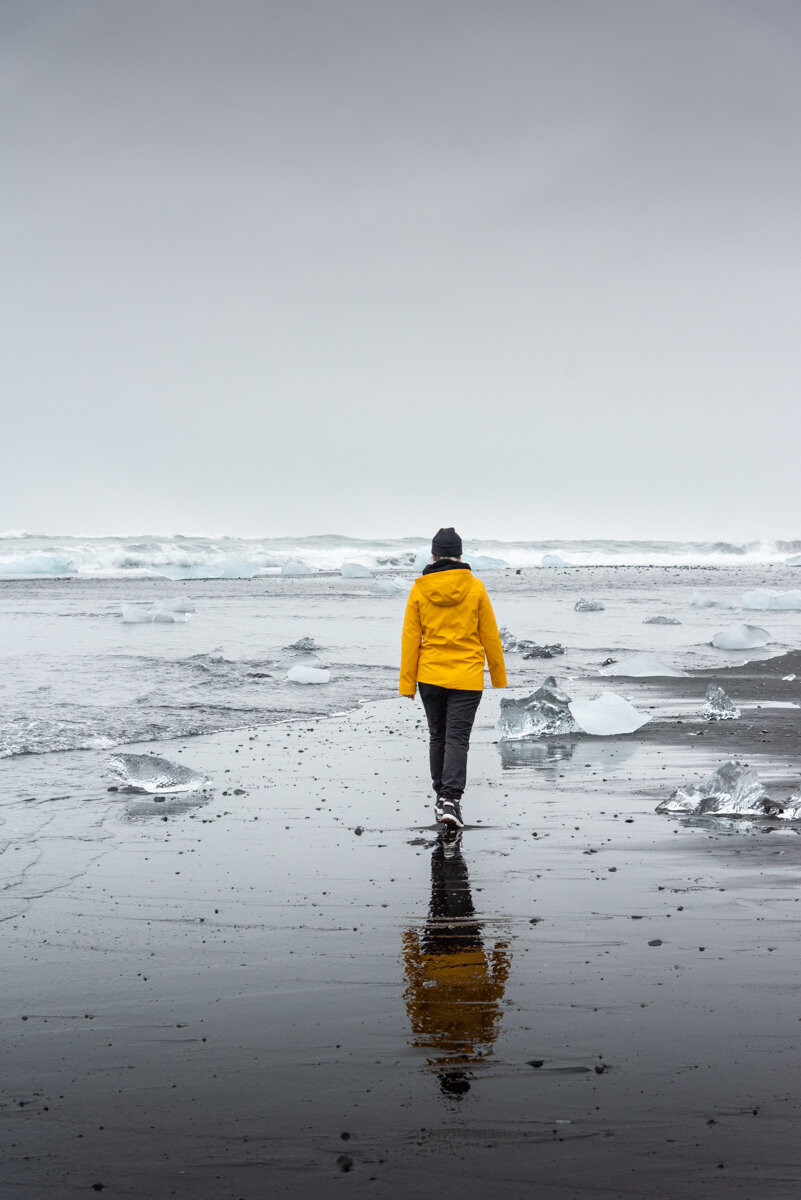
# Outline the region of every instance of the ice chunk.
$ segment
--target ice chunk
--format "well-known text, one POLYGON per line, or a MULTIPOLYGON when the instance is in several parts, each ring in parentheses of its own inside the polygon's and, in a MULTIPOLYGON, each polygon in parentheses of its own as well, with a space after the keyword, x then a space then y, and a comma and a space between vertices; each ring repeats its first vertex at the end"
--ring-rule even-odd
POLYGON ((605 611, 605 606, 602 602, 598 601, 589 600, 582 598, 575 603, 574 608, 574 612, 594 612, 605 611))
POLYGON ((305 685, 320 684, 327 684, 330 680, 330 670, 317 668, 301 665, 297 665, 289 669, 286 677, 289 681, 305 685))
POLYGON ((600 668, 600 674, 608 676, 641 677, 684 677, 684 672, 669 666, 653 655, 645 653, 636 653, 624 657, 600 668))
POLYGON ((36 554, 21 558, 0 562, 0 574, 9 575, 58 575, 77 574, 77 569, 72 560, 62 555, 36 554))
POLYGON ((298 576, 309 575, 317 573, 317 569, 300 560, 289 560, 282 565, 281 572, 282 576, 298 576))
POLYGON ((677 788, 667 800, 661 802, 655 810, 659 813, 678 813, 698 815, 708 814, 727 816, 758 816, 777 815, 782 811, 782 805, 770 799, 755 771, 735 761, 729 761, 714 772, 701 785, 693 784, 677 788))
POLYGON ((558 643, 541 645, 534 643, 522 654, 523 659, 533 659, 550 658, 564 654, 565 652, 563 645, 558 643))
POLYGON ((559 687, 554 676, 548 676, 538 690, 522 699, 501 698, 500 713, 497 727, 503 740, 512 740, 527 737, 536 737, 578 732, 579 728, 570 711, 571 698, 559 687))
POLYGON ((430 545, 422 547, 418 550, 414 558, 413 567, 414 571, 419 574, 423 571, 424 567, 431 562, 432 556, 430 545))
POLYGON ((373 572, 369 568, 357 563, 343 563, 340 569, 341 576, 345 578, 374 578, 373 572))
POLYGON ((721 607, 730 609, 736 607, 736 602, 712 596, 707 593, 698 591, 693 591, 689 602, 691 606, 701 608, 721 607))
POLYGON ((782 677, 783 682, 784 681, 793 681, 797 678, 795 674, 789 674, 787 675, 782 677))
POLYGON ((408 594, 410 587, 410 582, 399 576, 396 576, 391 579, 382 579, 377 582, 373 590, 376 592, 395 595, 402 594, 408 594))
POLYGON ((261 569, 259 564, 251 561, 231 558, 205 563, 167 563, 153 568, 157 573, 172 580, 195 579, 243 579, 252 578, 259 574, 261 569))
POLYGON ((736 707, 722 688, 711 683, 706 690, 705 697, 704 715, 707 720, 712 721, 740 718, 740 710, 736 707))
POLYGON ((176 597, 156 602, 156 607, 162 610, 166 611, 182 613, 193 613, 196 611, 195 606, 191 600, 186 597, 176 597))
POLYGON ((648 624, 668 626, 676 626, 681 624, 681 620, 664 615, 655 615, 655 616, 644 619, 643 623, 648 624))
POLYGON ((155 793, 172 793, 197 790, 210 785, 211 779, 185 766, 154 755, 118 753, 110 757, 109 764, 113 777, 121 781, 127 790, 155 793))
POLYGON ((468 559, 471 569, 478 571, 486 571, 499 570, 508 568, 510 564, 504 560, 489 556, 473 555, 469 555, 468 559))
POLYGON ((711 645, 717 648, 727 650, 746 650, 765 646, 772 638, 768 631, 760 627, 744 624, 733 624, 716 633, 711 640, 711 645))
POLYGON ((589 700, 571 701, 568 708, 581 730, 591 735, 609 736, 634 732, 649 721, 650 717, 641 713, 630 702, 612 692, 603 692, 599 697, 589 700))
POLYGON ((314 638, 310 636, 303 636, 293 643, 284 649, 294 650, 302 652, 311 652, 315 651, 319 648, 316 643, 314 638))
POLYGON ((757 589, 744 593, 742 601, 743 608, 750 610, 756 610, 797 611, 801 610, 801 590, 777 591, 766 589, 757 589))
POLYGON ((785 800, 782 804, 782 811, 775 815, 781 819, 792 820, 796 820, 801 819, 801 794, 797 795, 792 795, 785 800))
POLYGON ((789 557, 785 560, 785 565, 790 566, 801 566, 801 554, 797 554, 789 557))
POLYGON ((540 563, 541 567, 552 568, 569 567, 571 564, 558 553, 548 553, 543 556, 540 563))
POLYGON ((499 630, 502 648, 506 653, 521 652, 524 659, 550 658, 565 653, 564 648, 561 644, 541 645, 531 640, 518 638, 509 631, 505 626, 499 630))
POLYGON ((152 605, 147 608, 141 608, 131 605, 121 605, 122 623, 134 624, 149 623, 162 623, 169 624, 187 622, 191 617, 191 611, 178 611, 160 606, 152 605))

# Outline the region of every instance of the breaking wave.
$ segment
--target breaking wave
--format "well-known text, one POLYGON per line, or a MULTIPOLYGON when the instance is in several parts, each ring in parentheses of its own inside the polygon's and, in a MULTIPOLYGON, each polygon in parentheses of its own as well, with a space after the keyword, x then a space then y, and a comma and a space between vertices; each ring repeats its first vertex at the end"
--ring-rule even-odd
MULTIPOLYGON (((279 573, 285 565, 299 560, 315 571, 339 572, 344 563, 360 563, 373 571, 412 569, 419 554, 427 554, 431 542, 422 536, 397 539, 361 539, 335 535, 272 538, 196 537, 175 536, 101 537, 46 536, 13 531, 0 535, 0 577, 118 577, 159 576, 175 579, 239 579, 279 573)), ((569 566, 770 564, 783 562, 790 556, 801 554, 801 540, 721 541, 576 540, 510 541, 465 538, 465 559, 475 558, 477 569, 539 567, 547 554, 569 566)))

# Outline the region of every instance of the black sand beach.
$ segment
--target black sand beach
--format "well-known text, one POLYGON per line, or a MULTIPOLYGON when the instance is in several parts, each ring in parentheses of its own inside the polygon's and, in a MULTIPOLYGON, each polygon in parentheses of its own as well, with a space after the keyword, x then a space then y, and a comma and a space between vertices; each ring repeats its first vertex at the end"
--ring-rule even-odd
POLYGON ((431 822, 421 708, 397 698, 353 714, 152 747, 228 783, 207 798, 126 796, 89 782, 84 802, 96 810, 94 843, 69 883, 40 881, 7 920, 2 1014, 3 1196, 71 1200, 95 1192, 121 1197, 254 1198, 272 1195, 479 1196, 714 1198, 796 1197, 801 1183, 801 1013, 798 957, 801 844, 796 827, 776 821, 707 823, 655 815, 655 804, 679 784, 704 775, 729 757, 745 758, 778 795, 798 790, 798 709, 752 706, 799 700, 799 654, 681 679, 615 681, 639 707, 655 703, 654 721, 630 736, 497 744, 498 694, 485 696, 474 735, 462 852, 445 857, 431 822), (698 720, 703 691, 712 677, 744 708, 740 721, 714 724, 698 720), (665 714, 673 695, 694 701, 680 719, 665 714))

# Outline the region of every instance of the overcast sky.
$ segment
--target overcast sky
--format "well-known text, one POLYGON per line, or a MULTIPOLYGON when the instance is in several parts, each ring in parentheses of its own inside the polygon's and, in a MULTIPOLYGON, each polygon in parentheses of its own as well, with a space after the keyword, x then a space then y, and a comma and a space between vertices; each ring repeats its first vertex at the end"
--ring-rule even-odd
POLYGON ((3 433, 0 528, 36 531, 403 535, 454 523, 467 535, 501 537, 798 537, 801 347, 801 4, 787 0, 0 0, 3 433))

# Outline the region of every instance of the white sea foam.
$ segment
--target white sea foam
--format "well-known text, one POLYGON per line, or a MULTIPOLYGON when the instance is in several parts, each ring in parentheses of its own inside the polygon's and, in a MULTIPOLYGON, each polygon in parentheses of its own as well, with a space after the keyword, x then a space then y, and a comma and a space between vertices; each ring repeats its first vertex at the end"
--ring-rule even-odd
MULTIPOLYGON (((430 558, 430 541, 419 537, 363 539, 333 535, 302 537, 255 538, 147 535, 104 537, 28 534, 19 530, 0 536, 0 572, 3 576, 35 574, 56 575, 73 573, 96 576, 165 574, 173 578, 248 578, 260 573, 279 571, 286 562, 299 559, 318 570, 336 572, 343 562, 356 561, 376 570, 422 570, 430 558)), ((557 565, 579 566, 712 565, 786 564, 801 556, 801 541, 744 543, 592 540, 549 542, 506 541, 465 537, 463 558, 480 570, 490 570, 503 562, 516 569, 537 568, 546 559, 557 565)))

